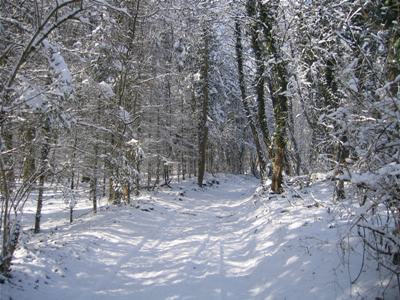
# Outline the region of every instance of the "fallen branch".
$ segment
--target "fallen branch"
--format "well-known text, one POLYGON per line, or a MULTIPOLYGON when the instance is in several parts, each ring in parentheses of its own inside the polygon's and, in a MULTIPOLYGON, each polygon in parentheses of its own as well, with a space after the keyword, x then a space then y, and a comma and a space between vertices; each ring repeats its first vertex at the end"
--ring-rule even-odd
POLYGON ((319 207, 320 206, 325 207, 325 205, 324 205, 318 200, 314 197, 312 193, 311 192, 311 196, 314 201, 317 205, 319 207))
POLYGON ((301 199, 305 201, 305 200, 298 191, 291 187, 287 185, 286 181, 283 182, 283 183, 286 188, 289 189, 297 194, 301 199))

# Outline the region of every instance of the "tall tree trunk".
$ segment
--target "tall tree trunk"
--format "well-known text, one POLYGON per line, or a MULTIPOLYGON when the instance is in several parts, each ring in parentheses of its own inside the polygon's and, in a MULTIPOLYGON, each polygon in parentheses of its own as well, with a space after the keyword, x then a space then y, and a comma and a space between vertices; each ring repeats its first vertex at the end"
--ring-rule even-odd
POLYGON ((288 108, 288 101, 285 93, 287 90, 286 67, 277 48, 275 37, 272 32, 273 25, 276 21, 273 16, 276 12, 276 8, 278 7, 279 1, 269 1, 271 2, 261 4, 260 18, 264 25, 263 27, 264 38, 266 46, 266 54, 268 59, 273 58, 275 62, 272 68, 270 77, 268 82, 270 94, 272 99, 274 116, 275 118, 275 131, 273 139, 273 142, 275 146, 275 156, 273 160, 273 172, 271 189, 275 192, 281 192, 282 180, 282 174, 286 144, 286 139, 288 108))
POLYGON ((264 143, 266 147, 270 159, 273 160, 274 155, 270 138, 269 133, 267 118, 265 109, 265 93, 264 89, 265 83, 265 76, 264 55, 261 42, 262 43, 259 33, 262 29, 262 25, 258 19, 258 15, 257 10, 259 9, 259 5, 256 0, 249 0, 248 3, 247 8, 249 16, 254 19, 252 24, 250 30, 251 41, 256 61, 256 70, 255 89, 257 100, 256 98, 258 109, 258 122, 264 143))
POLYGON ((33 156, 33 151, 34 151, 32 143, 35 137, 35 131, 34 127, 29 126, 26 130, 25 135, 25 140, 27 144, 27 148, 28 148, 25 156, 24 167, 24 172, 23 177, 24 181, 30 180, 31 177, 35 171, 35 160, 33 156))
MULTIPOLYGON (((39 233, 40 231, 41 211, 42 211, 43 203, 43 195, 45 178, 45 174, 44 173, 40 175, 39 180, 39 186, 37 204, 35 218, 34 234, 35 233, 39 233)), ((44 169, 43 172, 45 172, 44 169)))
POLYGON ((247 100, 244 74, 243 65, 243 56, 242 37, 241 28, 239 20, 235 20, 236 45, 236 53, 237 59, 239 80, 239 84, 241 92, 242 102, 244 106, 246 114, 253 137, 256 147, 257 154, 258 158, 258 162, 260 170, 260 176, 261 182, 265 182, 267 178, 267 174, 266 172, 267 166, 261 146, 257 130, 253 120, 252 114, 247 100))
POLYGON ((274 15, 278 7, 279 1, 272 1, 266 2, 259 0, 249 0, 247 3, 247 13, 253 20, 250 30, 251 40, 256 61, 256 77, 255 88, 257 97, 258 111, 258 120, 264 143, 267 149, 273 168, 273 172, 271 188, 273 192, 280 193, 282 184, 282 174, 286 144, 287 116, 288 111, 287 98, 285 92, 287 91, 286 68, 276 47, 276 41, 272 31, 273 26, 276 21, 274 15), (265 98, 265 85, 267 83, 273 107, 273 113, 275 120, 275 130, 272 138, 270 137, 266 113, 265 98), (266 82, 265 65, 266 60, 270 64, 268 80, 266 82))
POLYGON ((44 140, 41 151, 41 160, 40 164, 41 166, 39 172, 40 172, 39 181, 39 186, 37 204, 35 219, 34 233, 40 233, 40 227, 41 215, 43 204, 43 198, 44 186, 47 170, 47 166, 50 149, 50 120, 47 116, 43 128, 44 140))
MULTIPOLYGON (((97 213, 97 191, 98 171, 98 147, 96 144, 94 147, 94 170, 92 175, 91 173, 90 184, 90 193, 92 197, 93 211, 93 213, 97 213)), ((97 139, 97 134, 96 137, 97 139)))
POLYGON ((256 24, 251 27, 251 34, 252 44, 255 56, 256 62, 256 72, 255 89, 257 98, 258 114, 258 121, 262 135, 264 143, 266 147, 269 154, 271 161, 274 155, 272 151, 271 142, 269 135, 268 123, 266 114, 265 101, 265 92, 264 88, 265 84, 265 74, 264 58, 263 53, 258 34, 260 27, 256 24))
MULTIPOLYGON (((78 184, 75 185, 75 174, 74 165, 76 156, 76 152, 78 139, 76 135, 75 135, 73 151, 72 160, 73 163, 71 167, 71 181, 70 183, 71 197, 74 197, 71 195, 73 195, 75 187, 77 188, 78 184)), ((74 222, 73 221, 73 212, 75 204, 75 200, 73 199, 71 199, 70 204, 70 223, 74 222)))
MULTIPOLYGON (((340 107, 340 93, 336 77, 335 66, 336 63, 333 57, 328 59, 325 68, 325 83, 322 87, 323 94, 326 107, 330 107, 336 110, 340 107)), ((340 131, 340 125, 337 121, 333 124, 337 142, 337 147, 333 149, 333 156, 336 156, 335 177, 339 175, 343 174, 344 164, 346 159, 349 155, 349 151, 344 146, 347 142, 347 137, 345 133, 337 133, 337 131, 340 131)), ((345 199, 344 181, 339 179, 335 183, 335 198, 339 200, 345 199)))
POLYGON ((204 45, 203 68, 203 78, 204 82, 203 91, 204 95, 203 96, 202 111, 201 130, 199 138, 200 138, 199 144, 200 156, 199 166, 198 183, 199 187, 203 187, 203 181, 205 172, 206 160, 206 150, 208 135, 208 126, 207 121, 208 111, 209 89, 208 75, 209 61, 208 33, 204 29, 204 45))
MULTIPOLYGON (((135 192, 135 196, 138 197, 140 193, 140 176, 136 176, 135 183, 136 190, 135 192)), ((140 160, 138 160, 136 166, 136 170, 140 175, 140 167, 141 163, 140 160)))
POLYGON ((97 213, 97 178, 95 176, 97 175, 94 175, 94 178, 91 178, 90 181, 90 193, 92 197, 93 213, 97 213))
MULTIPOLYGON (((2 223, 0 227, 2 226, 2 248, 0 264, 0 272, 5 275, 9 274, 8 273, 11 261, 6 258, 12 257, 12 251, 10 254, 10 250, 9 246, 11 242, 11 238, 12 232, 10 226, 10 217, 9 208, 12 205, 11 200, 11 195, 10 186, 8 180, 8 175, 7 173, 8 167, 6 164, 2 153, 0 153, 0 166, 2 182, 1 189, 1 196, 3 197, 2 204, 3 206, 1 211, 2 213, 2 223)), ((0 135, 0 149, 4 149, 2 148, 5 147, 3 140, 2 135, 0 135)))

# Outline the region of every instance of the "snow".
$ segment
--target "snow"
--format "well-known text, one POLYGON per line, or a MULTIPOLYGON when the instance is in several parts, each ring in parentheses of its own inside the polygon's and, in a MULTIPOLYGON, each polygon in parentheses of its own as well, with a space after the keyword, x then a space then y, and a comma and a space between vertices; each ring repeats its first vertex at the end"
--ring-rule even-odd
POLYGON ((129 145, 130 145, 134 146, 138 144, 139 142, 139 141, 135 139, 132 139, 126 143, 129 145))
POLYGON ((376 265, 367 259, 363 271, 354 285, 350 283, 358 276, 362 263, 362 246, 356 236, 352 234, 345 236, 352 219, 350 208, 344 204, 335 205, 331 202, 334 182, 322 179, 303 189, 294 190, 295 186, 289 182, 287 192, 281 195, 271 195, 260 187, 257 179, 250 176, 220 174, 213 177, 208 175, 207 186, 201 189, 197 187, 195 178, 185 182, 171 182, 172 188, 160 188, 153 192, 143 192, 131 205, 107 206, 104 198, 98 203, 101 208, 97 214, 91 213, 86 193, 76 194, 75 221, 69 224, 69 209, 63 201, 62 192, 48 191, 43 210, 42 233, 34 235, 30 228, 34 221, 35 201, 28 201, 24 213, 24 230, 21 243, 15 253, 12 269, 12 278, 5 284, 0 286, 0 299, 219 299, 374 299, 381 296, 385 288, 385 299, 394 299, 399 292, 384 274, 384 270, 376 271, 376 265), (317 205, 313 198, 323 205, 317 205))
POLYGON ((358 79, 356 78, 352 78, 350 79, 349 79, 348 83, 348 87, 352 90, 356 92, 360 91, 358 89, 358 79))
POLYGON ((111 86, 107 83, 103 81, 99 83, 99 86, 102 92, 103 96, 105 96, 107 98, 111 98, 115 96, 115 93, 113 91, 111 86))
POLYGON ((198 72, 193 75, 193 79, 195 82, 199 82, 201 79, 201 74, 198 72))
POLYGON ((60 82, 65 85, 70 85, 72 82, 72 76, 68 67, 63 57, 59 51, 57 51, 56 47, 52 46, 47 40, 43 40, 42 42, 45 48, 51 49, 53 53, 52 54, 52 59, 50 63, 50 65, 55 72, 60 76, 60 82))
POLYGON ((133 18, 128 12, 126 8, 122 8, 115 6, 114 6, 107 2, 109 1, 101 0, 94 0, 94 2, 96 2, 110 8, 114 10, 122 13, 126 15, 131 18, 133 18))
POLYGON ((33 109, 31 110, 39 109, 43 108, 43 107, 48 100, 46 96, 43 93, 40 88, 31 83, 30 83, 28 79, 22 76, 18 77, 23 81, 22 88, 24 92, 19 98, 18 102, 22 103, 26 103, 28 105, 33 109))

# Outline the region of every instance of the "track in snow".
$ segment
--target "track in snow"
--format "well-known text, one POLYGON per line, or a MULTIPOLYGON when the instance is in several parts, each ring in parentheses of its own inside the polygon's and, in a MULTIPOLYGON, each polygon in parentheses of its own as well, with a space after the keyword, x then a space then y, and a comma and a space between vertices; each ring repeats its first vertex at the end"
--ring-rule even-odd
MULTIPOLYGON (((167 208, 162 221, 155 219, 152 230, 144 235, 138 244, 132 245, 132 249, 123 256, 114 260, 113 266, 102 275, 97 278, 95 284, 79 295, 81 299, 107 299, 111 298, 150 299, 213 299, 250 298, 249 292, 251 288, 247 272, 243 272, 235 265, 242 264, 247 247, 246 242, 239 232, 234 232, 236 227, 231 224, 239 221, 238 216, 243 206, 249 204, 249 198, 257 182, 249 181, 250 186, 237 187, 233 190, 227 190, 231 185, 221 185, 217 188, 194 193, 195 198, 191 198, 190 194, 181 201, 174 201, 173 205, 163 200, 163 206, 167 208)), ((147 213, 147 217, 151 219, 156 212, 147 213)), ((126 223, 121 219, 121 224, 126 223)))

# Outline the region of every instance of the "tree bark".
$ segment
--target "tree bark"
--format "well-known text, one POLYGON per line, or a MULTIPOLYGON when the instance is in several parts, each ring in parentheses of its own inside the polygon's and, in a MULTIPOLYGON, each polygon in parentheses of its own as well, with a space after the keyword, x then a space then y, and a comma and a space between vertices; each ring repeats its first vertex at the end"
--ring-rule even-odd
POLYGON ((34 233, 39 233, 40 229, 41 213, 43 205, 43 198, 44 186, 47 170, 47 163, 49 155, 50 149, 50 137, 49 139, 50 131, 50 120, 47 116, 43 127, 44 139, 41 151, 41 163, 39 181, 39 186, 37 204, 35 219, 34 233))
POLYGON ((32 127, 28 127, 26 130, 25 136, 25 140, 28 144, 27 148, 28 148, 25 156, 24 167, 24 173, 23 175, 24 181, 28 181, 34 173, 35 171, 35 160, 33 157, 33 150, 32 141, 34 140, 35 136, 35 129, 32 127))
POLYGON ((275 22, 273 15, 276 11, 277 5, 280 1, 271 1, 266 3, 259 0, 249 0, 247 4, 247 14, 253 19, 253 23, 250 28, 250 32, 251 40, 256 61, 256 76, 255 89, 257 97, 258 111, 258 121, 263 138, 264 143, 267 149, 273 168, 273 172, 271 188, 273 192, 280 193, 282 184, 282 174, 286 144, 287 117, 288 109, 286 91, 287 91, 286 68, 276 47, 276 42, 275 37, 271 31, 275 22), (275 130, 271 139, 270 135, 266 113, 265 99, 265 85, 268 85, 271 101, 272 99, 273 113, 275 120, 275 130), (265 67, 265 61, 271 64, 268 80, 266 80, 265 67))
POLYGON ((239 84, 241 92, 242 102, 245 109, 246 114, 253 137, 255 144, 257 153, 258 161, 260 172, 260 177, 262 184, 267 178, 267 174, 266 172, 267 164, 265 161, 260 142, 258 134, 247 99, 246 92, 244 73, 243 66, 243 56, 242 37, 241 28, 239 20, 236 20, 235 23, 236 45, 236 53, 237 59, 239 80, 239 84))
POLYGON ((203 187, 203 181, 205 172, 206 160, 206 153, 208 134, 208 126, 207 121, 208 111, 209 89, 208 75, 209 61, 208 33, 204 29, 204 44, 203 67, 203 77, 204 83, 203 90, 204 96, 203 94, 202 112, 201 127, 202 131, 200 134, 199 148, 200 152, 199 170, 198 179, 198 183, 199 187, 203 187))

